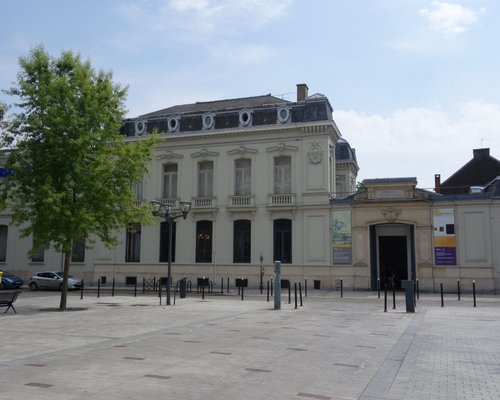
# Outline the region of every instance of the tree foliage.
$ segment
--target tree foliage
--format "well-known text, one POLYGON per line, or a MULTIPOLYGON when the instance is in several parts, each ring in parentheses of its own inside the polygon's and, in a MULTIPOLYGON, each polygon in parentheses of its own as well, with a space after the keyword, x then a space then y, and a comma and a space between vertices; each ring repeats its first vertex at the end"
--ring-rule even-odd
MULTIPOLYGON (((51 57, 43 47, 36 47, 25 57, 19 58, 20 70, 13 87, 5 92, 20 100, 14 106, 19 112, 13 116, 6 129, 2 129, 3 145, 12 147, 7 153, 4 167, 12 170, 13 175, 0 184, 2 207, 10 210, 13 223, 19 226, 22 236, 33 236, 33 249, 51 246, 65 254, 65 289, 73 241, 85 241, 88 246, 96 236, 109 247, 117 243, 116 232, 131 222, 146 222, 151 214, 146 207, 136 206, 132 183, 142 181, 152 154, 155 138, 127 144, 119 132, 125 113, 126 90, 113 82, 111 72, 95 71, 89 61, 82 61, 79 55, 64 50, 58 58, 51 57)), ((61 299, 61 310, 66 308, 65 290, 61 299)))

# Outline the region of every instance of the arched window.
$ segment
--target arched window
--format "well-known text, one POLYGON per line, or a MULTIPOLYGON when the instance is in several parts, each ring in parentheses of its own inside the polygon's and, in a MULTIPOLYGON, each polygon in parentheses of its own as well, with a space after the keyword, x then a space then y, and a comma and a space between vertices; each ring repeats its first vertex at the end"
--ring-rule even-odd
POLYGON ((196 225, 196 263, 208 263, 212 262, 212 221, 198 221, 196 225))
MULTIPOLYGON (((162 222, 160 226, 160 251, 159 262, 168 262, 169 240, 169 228, 167 222, 162 222)), ((171 261, 175 263, 176 245, 176 222, 173 222, 172 227, 172 257, 171 261)))
POLYGON ((234 230, 233 239, 233 263, 251 263, 251 221, 247 220, 235 220, 233 226, 234 230))
POLYGON ((274 260, 278 260, 284 263, 292 263, 292 221, 289 219, 275 219, 274 222, 273 237, 274 235, 274 260))

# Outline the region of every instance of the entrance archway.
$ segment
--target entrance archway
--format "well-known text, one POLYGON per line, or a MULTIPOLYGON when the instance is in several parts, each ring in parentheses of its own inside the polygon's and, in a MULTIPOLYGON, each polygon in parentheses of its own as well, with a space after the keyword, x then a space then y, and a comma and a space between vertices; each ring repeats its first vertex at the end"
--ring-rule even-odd
POLYGON ((380 279, 380 285, 382 289, 386 283, 388 288, 392 288, 401 289, 401 280, 415 279, 414 247, 413 226, 406 224, 378 224, 370 227, 371 231, 371 274, 372 290, 377 290, 377 280, 380 279))

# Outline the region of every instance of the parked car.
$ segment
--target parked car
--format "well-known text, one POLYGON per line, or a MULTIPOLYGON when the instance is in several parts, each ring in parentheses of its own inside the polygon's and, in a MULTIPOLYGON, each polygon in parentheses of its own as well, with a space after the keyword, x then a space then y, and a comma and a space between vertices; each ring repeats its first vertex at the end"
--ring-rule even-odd
POLYGON ((6 271, 0 271, 2 276, 0 285, 0 289, 15 289, 20 288, 23 284, 23 280, 10 272, 6 271))
MULTIPOLYGON (((39 272, 33 275, 30 280, 29 285, 30 290, 46 289, 51 289, 60 290, 62 286, 63 278, 63 273, 61 272, 43 271, 45 272, 39 272)), ((80 278, 76 278, 72 276, 68 276, 68 290, 73 290, 80 289, 82 285, 82 281, 80 278)))

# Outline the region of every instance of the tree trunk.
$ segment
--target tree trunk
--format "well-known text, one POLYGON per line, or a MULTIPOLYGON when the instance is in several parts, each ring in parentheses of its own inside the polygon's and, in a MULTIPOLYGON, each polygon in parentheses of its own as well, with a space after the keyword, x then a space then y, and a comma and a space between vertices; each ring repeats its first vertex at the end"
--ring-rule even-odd
POLYGON ((60 311, 64 311, 66 310, 67 302, 67 285, 69 273, 69 267, 71 255, 71 252, 65 252, 64 255, 64 265, 63 280, 62 284, 61 289, 60 308, 59 306, 60 311))

